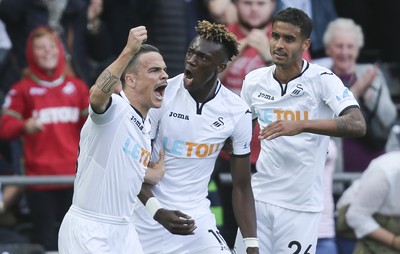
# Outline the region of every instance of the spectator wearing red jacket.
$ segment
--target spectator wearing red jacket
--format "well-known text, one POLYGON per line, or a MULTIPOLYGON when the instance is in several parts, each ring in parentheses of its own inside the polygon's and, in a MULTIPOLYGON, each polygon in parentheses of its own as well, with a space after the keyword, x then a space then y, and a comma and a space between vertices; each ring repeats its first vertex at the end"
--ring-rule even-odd
MULTIPOLYGON (((0 138, 8 140, 21 138, 23 142, 23 173, 28 176, 53 175, 74 175, 76 171, 76 163, 80 130, 87 116, 88 100, 88 86, 80 79, 65 75, 65 69, 66 63, 64 51, 60 40, 54 30, 46 26, 40 26, 31 32, 27 41, 26 50, 27 63, 29 68, 26 76, 20 81, 13 85, 6 96, 3 106, 3 112, 0 123, 0 138)), ((43 245, 46 250, 57 250, 58 225, 71 204, 73 190, 72 185, 65 186, 57 185, 45 185, 41 186, 28 186, 26 195, 31 214, 34 241, 43 245)))

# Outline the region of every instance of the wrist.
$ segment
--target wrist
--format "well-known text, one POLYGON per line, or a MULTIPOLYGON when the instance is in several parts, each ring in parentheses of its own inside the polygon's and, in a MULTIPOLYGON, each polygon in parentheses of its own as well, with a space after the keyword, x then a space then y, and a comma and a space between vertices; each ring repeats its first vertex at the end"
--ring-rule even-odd
POLYGON ((162 208, 161 204, 159 202, 155 197, 152 197, 148 199, 145 205, 147 209, 150 213, 152 217, 153 218, 157 211, 162 208))
POLYGON ((259 239, 255 237, 245 237, 247 238, 243 238, 244 245, 246 246, 246 250, 248 248, 254 247, 259 248, 259 239))

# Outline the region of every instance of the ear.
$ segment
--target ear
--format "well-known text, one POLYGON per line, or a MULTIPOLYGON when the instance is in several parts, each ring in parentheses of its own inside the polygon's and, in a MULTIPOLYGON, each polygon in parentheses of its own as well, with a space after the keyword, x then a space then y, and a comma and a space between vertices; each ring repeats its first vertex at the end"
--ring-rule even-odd
POLYGON ((136 79, 134 74, 132 73, 127 73, 125 76, 125 84, 129 86, 134 86, 136 82, 136 79))
POLYGON ((305 51, 309 49, 311 44, 311 40, 312 39, 308 38, 303 42, 302 49, 304 51, 305 51))
POLYGON ((222 63, 224 64, 220 64, 217 66, 217 70, 219 74, 220 73, 224 71, 226 69, 227 65, 226 63, 222 63))

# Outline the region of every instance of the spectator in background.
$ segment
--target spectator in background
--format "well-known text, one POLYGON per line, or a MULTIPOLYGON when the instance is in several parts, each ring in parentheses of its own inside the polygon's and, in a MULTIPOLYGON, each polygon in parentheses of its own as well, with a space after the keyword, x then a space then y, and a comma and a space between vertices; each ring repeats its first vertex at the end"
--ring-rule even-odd
POLYGON ((208 0, 206 1, 207 9, 208 11, 210 16, 213 20, 215 22, 227 25, 233 24, 233 23, 237 22, 237 12, 236 7, 233 1, 234 0, 208 0))
MULTIPOLYGON (((47 26, 41 26, 32 31, 27 41, 26 54, 29 71, 26 77, 12 86, 5 99, 0 125, 0 138, 10 140, 19 138, 23 140, 24 173, 28 176, 53 175, 74 175, 76 170, 76 163, 80 130, 87 115, 88 99, 88 86, 80 79, 64 75, 66 63, 63 47, 61 41, 54 30, 47 26)), ((34 241, 41 244, 48 250, 57 250, 57 239, 58 225, 64 215, 67 211, 72 201, 72 185, 65 186, 57 185, 29 186, 26 193, 33 225, 34 241)))
POLYGON ((349 239, 344 247, 342 241, 338 241, 338 246, 341 251, 340 254, 350 254, 354 253, 359 254, 392 254, 399 253, 400 249, 400 204, 399 200, 400 194, 400 151, 393 151, 382 155, 372 160, 360 178, 353 183, 342 195, 337 204, 338 209, 344 209, 342 215, 343 220, 339 220, 344 224, 354 233, 357 239, 352 243, 349 239))
POLYGON ((359 54, 364 42, 364 37, 360 26, 355 24, 353 20, 344 18, 338 18, 330 23, 323 37, 326 53, 332 58, 333 62, 331 69, 343 82, 350 90, 359 103, 367 124, 367 133, 365 137, 361 138, 342 138, 342 144, 338 146, 340 151, 339 156, 343 162, 343 171, 348 172, 363 172, 371 160, 377 157, 385 152, 384 148, 390 131, 397 116, 396 107, 391 98, 387 84, 383 74, 379 69, 377 65, 369 64, 358 64, 357 61, 359 54))
POLYGON ((335 237, 335 231, 334 210, 335 210, 333 197, 332 190, 333 174, 335 170, 337 158, 337 149, 335 141, 330 139, 328 147, 328 151, 327 158, 325 163, 324 180, 324 207, 322 212, 320 225, 319 228, 318 239, 316 248, 316 254, 337 254, 336 242, 335 237))
MULTIPOLYGON (((94 43, 89 44, 88 23, 88 7, 91 0, 36 0, 32 1, 22 0, 2 0, 0 3, 0 18, 3 19, 13 45, 12 53, 16 63, 15 69, 16 75, 9 80, 10 84, 2 84, 7 87, 18 80, 19 80, 27 67, 24 51, 25 46, 29 33, 38 26, 47 25, 53 28, 58 34, 62 41, 67 62, 68 71, 72 74, 77 76, 88 84, 92 84, 94 80, 92 68, 89 61, 89 57, 98 58, 105 55, 100 51, 105 48, 103 40, 98 40, 94 43)), ((99 36, 96 38, 105 38, 100 36, 99 36)))

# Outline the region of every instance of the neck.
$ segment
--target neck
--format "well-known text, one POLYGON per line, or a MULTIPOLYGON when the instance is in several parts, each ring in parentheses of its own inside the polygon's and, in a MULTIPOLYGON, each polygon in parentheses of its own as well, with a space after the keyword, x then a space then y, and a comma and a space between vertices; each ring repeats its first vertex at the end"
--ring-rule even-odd
POLYGON ((142 101, 142 96, 138 96, 130 92, 126 89, 123 90, 127 100, 130 104, 142 117, 144 119, 146 118, 149 110, 142 101))
POLYGON ((197 102, 202 103, 203 103, 214 96, 216 91, 218 82, 217 79, 213 79, 212 83, 210 80, 209 84, 207 84, 201 89, 194 91, 189 92, 191 95, 197 102))
POLYGON ((276 66, 275 72, 275 76, 282 84, 286 84, 291 80, 297 76, 300 75, 302 70, 303 64, 304 63, 302 59, 300 59, 295 65, 291 66, 276 66))

